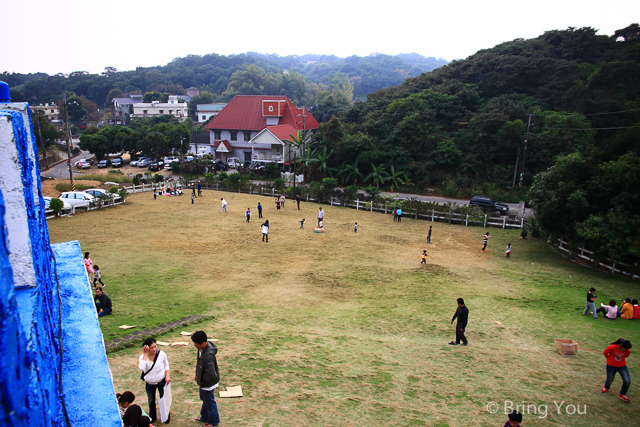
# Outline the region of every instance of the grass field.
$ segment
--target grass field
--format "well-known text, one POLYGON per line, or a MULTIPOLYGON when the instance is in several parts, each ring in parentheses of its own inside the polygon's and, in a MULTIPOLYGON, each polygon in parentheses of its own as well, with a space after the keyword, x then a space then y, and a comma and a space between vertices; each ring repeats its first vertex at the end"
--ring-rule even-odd
MULTIPOLYGON (((518 231, 489 230, 492 236, 487 252, 481 253, 483 228, 434 224, 432 244, 425 244, 429 222, 407 219, 398 224, 388 215, 325 206, 325 233, 313 233, 319 204, 303 203, 299 213, 291 200, 277 213, 271 198, 206 190, 193 206, 188 197, 161 197, 155 202, 149 192, 128 197, 126 205, 49 221, 51 242, 77 240, 101 268, 107 292, 114 302, 115 314, 100 319, 106 341, 127 334, 117 327, 124 324, 150 327, 193 314, 209 314, 213 319, 184 329, 203 329, 217 341, 222 388, 241 384, 245 397, 237 399, 217 399, 224 426, 413 426, 502 426, 506 421, 505 408, 524 404, 524 425, 591 426, 635 424, 639 394, 633 382, 640 373, 636 349, 640 347, 640 321, 594 319, 582 314, 586 292, 591 285, 597 288, 598 302, 640 297, 639 284, 575 265, 552 253, 542 241, 518 241, 518 231), (630 405, 618 400, 619 376, 606 396, 600 393, 605 377, 604 347, 622 335, 635 345, 628 362, 631 374, 630 405), (447 345, 455 336, 450 322, 459 296, 465 299, 470 310, 467 347, 447 345), (562 358, 555 351, 554 338, 572 338, 581 346, 578 358, 562 358), (256 206, 259 201, 265 206, 264 218, 271 221, 270 243, 262 243, 256 206), (423 248, 429 253, 427 267, 418 265, 423 248), (512 259, 504 259, 504 246, 513 243, 512 259), (228 213, 220 213, 220 197, 229 201, 228 213), (251 224, 245 223, 244 212, 250 206, 253 213, 251 224), (497 403, 498 414, 488 412, 490 402, 497 403), (298 229, 301 218, 306 218, 305 230, 298 229), (352 231, 355 221, 360 225, 357 234, 352 231)), ((196 349, 192 347, 160 347, 167 353, 172 369, 173 406, 171 426, 200 426, 192 420, 201 408, 194 377, 196 349)), ((139 346, 108 354, 117 392, 131 389, 144 409, 148 406, 137 366, 139 346)), ((188 341, 176 331, 156 338, 168 342, 188 341)))

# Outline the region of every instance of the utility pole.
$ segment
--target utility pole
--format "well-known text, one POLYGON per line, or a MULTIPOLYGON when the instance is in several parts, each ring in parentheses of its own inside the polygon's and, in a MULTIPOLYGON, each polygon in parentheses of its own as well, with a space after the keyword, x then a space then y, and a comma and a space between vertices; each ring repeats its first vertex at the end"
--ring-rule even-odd
POLYGON ((68 164, 70 179, 71 191, 75 191, 75 183, 74 183, 72 167, 71 162, 71 152, 70 133, 68 117, 68 105, 66 99, 66 93, 63 92, 63 102, 65 114, 65 118, 66 140, 67 144, 68 164))
POLYGON ((522 165, 520 177, 520 181, 519 186, 522 187, 524 178, 526 157, 528 142, 530 132, 532 113, 531 114, 530 112, 528 121, 527 130, 525 136, 523 152, 522 161, 522 165))
POLYGON ((40 115, 36 113, 36 122, 37 124, 40 143, 43 154, 45 169, 48 170, 49 168, 46 150, 46 147, 41 135, 40 121, 39 119, 40 115))

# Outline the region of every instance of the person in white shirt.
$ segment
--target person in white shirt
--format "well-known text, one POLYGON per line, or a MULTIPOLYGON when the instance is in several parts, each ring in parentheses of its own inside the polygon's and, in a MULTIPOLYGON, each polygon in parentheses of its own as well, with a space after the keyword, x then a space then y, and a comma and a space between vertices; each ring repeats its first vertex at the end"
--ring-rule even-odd
POLYGON ((227 203, 222 197, 221 199, 222 207, 222 211, 223 213, 227 212, 227 203))
POLYGON ((157 419, 156 402, 155 396, 157 389, 161 400, 164 395, 164 386, 171 383, 170 373, 170 369, 166 353, 157 349, 157 344, 155 339, 151 337, 145 340, 143 344, 143 353, 139 358, 139 369, 143 372, 141 377, 146 383, 146 390, 149 406, 149 415, 153 424, 157 419))
POLYGON ((318 227, 321 227, 321 222, 323 222, 324 216, 324 211, 321 206, 319 209, 318 216, 318 227))

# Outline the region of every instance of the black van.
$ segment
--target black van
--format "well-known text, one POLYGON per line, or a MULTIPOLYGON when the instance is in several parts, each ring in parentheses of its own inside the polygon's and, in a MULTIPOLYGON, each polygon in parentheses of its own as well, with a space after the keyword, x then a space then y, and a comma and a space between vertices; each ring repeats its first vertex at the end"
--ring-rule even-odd
POLYGON ((493 198, 484 196, 473 196, 471 199, 469 204, 472 206, 477 206, 486 212, 495 212, 501 215, 509 215, 509 209, 508 205, 501 203, 497 203, 493 198))

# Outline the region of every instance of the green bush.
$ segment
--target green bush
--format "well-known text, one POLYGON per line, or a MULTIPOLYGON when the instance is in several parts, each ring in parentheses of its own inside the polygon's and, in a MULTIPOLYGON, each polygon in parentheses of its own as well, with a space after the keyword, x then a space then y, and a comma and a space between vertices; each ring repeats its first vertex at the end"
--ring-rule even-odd
POLYGON ((282 192, 285 186, 285 180, 281 178, 275 178, 273 182, 273 187, 280 192, 282 192))
POLYGON ((266 163, 265 168, 266 173, 268 178, 273 179, 277 178, 281 175, 280 174, 278 170, 277 164, 273 162, 268 162, 270 163, 266 163))
POLYGON ((184 168, 183 167, 179 162, 172 162, 171 164, 171 168, 172 172, 178 173, 182 172, 184 168))
POLYGON ((164 180, 164 176, 160 174, 155 174, 153 177, 153 181, 157 183, 162 182, 164 180))
POLYGON ((75 181, 83 180, 87 180, 98 181, 102 183, 109 181, 120 183, 131 183, 133 179, 123 174, 122 175, 114 174, 108 173, 110 174, 90 174, 74 176, 75 181))
POLYGON ((120 175, 124 175, 124 173, 120 170, 109 170, 108 172, 109 174, 120 175))
POLYGON ((128 193, 125 188, 121 188, 118 193, 120 197, 124 200, 128 195, 128 193))
POLYGON ((223 171, 218 174, 218 179, 220 182, 224 182, 230 176, 225 172, 223 171))
POLYGON ((58 198, 52 198, 49 206, 54 212, 57 217, 64 206, 64 205, 63 201, 58 198))
POLYGON ((142 175, 143 174, 138 174, 133 177, 132 181, 135 186, 140 185, 140 178, 142 175))
MULTIPOLYGON (((71 188, 71 184, 69 183, 63 182, 55 185, 55 189, 60 192, 65 192, 72 191, 71 188)), ((89 185, 76 183, 75 187, 75 191, 83 191, 92 187, 89 185)))
POLYGON ((369 186, 365 188, 364 189, 364 190, 369 196, 372 200, 376 198, 380 195, 381 190, 378 188, 374 186, 369 186))
POLYGON ((327 193, 331 193, 333 189, 335 189, 336 188, 338 184, 338 180, 334 178, 327 177, 322 179, 322 184, 325 189, 327 193))
POLYGON ((112 186, 111 188, 110 186, 109 193, 114 194, 118 192, 118 187, 116 186, 112 186))

